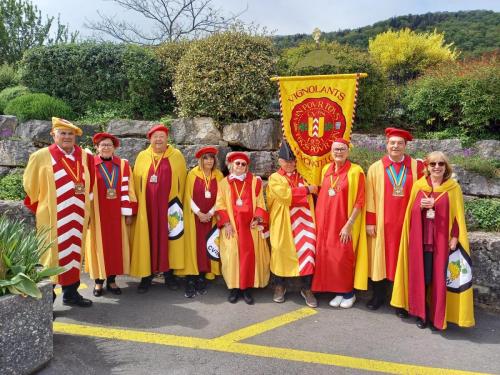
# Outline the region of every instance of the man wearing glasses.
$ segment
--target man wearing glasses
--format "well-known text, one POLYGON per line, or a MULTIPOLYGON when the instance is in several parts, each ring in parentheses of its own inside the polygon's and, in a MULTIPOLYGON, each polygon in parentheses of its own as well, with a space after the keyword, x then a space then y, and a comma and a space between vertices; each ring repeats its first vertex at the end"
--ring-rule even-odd
MULTIPOLYGON (((392 283, 394 279, 398 256, 402 227, 405 213, 413 183, 423 175, 423 163, 412 158, 405 154, 407 142, 413 139, 411 134, 407 131, 395 128, 387 128, 385 132, 387 154, 381 159, 372 164, 367 172, 366 197, 366 232, 368 236, 369 276, 373 284, 373 296, 367 304, 368 309, 376 310, 385 302, 388 282, 392 283)), ((398 308, 396 312, 399 317, 407 317, 407 311, 398 308)))

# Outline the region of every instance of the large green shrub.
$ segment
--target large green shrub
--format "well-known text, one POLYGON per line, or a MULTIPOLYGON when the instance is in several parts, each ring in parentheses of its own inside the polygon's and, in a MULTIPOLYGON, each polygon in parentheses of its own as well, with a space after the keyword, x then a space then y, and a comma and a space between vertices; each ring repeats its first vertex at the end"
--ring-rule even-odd
POLYGON ((158 116, 162 110, 163 99, 160 84, 160 64, 158 60, 150 49, 122 44, 86 42, 85 43, 48 46, 33 48, 25 54, 21 63, 22 69, 21 81, 34 91, 41 92, 60 98, 68 102, 77 113, 83 114, 87 108, 91 107, 96 100, 105 101, 125 101, 135 117, 142 118, 153 118, 158 116))
POLYGON ((373 63, 368 53, 347 45, 342 45, 335 42, 324 42, 317 46, 314 41, 302 43, 297 47, 284 50, 280 63, 280 75, 312 75, 354 73, 367 73, 368 77, 360 80, 355 122, 364 125, 372 124, 385 111, 385 95, 386 81, 379 67, 373 63))
POLYGON ((8 174, 0 179, 0 200, 23 200, 26 194, 23 188, 22 182, 22 178, 23 178, 22 174, 8 174))
POLYGON ((254 119, 266 115, 270 100, 273 94, 273 84, 270 79, 274 72, 275 60, 273 45, 269 38, 261 36, 250 35, 246 32, 233 30, 211 35, 205 39, 193 42, 180 61, 177 67, 174 82, 173 90, 178 103, 179 112, 181 116, 210 116, 220 121, 243 120, 254 119))
POLYGON ((161 79, 161 87, 164 93, 165 104, 167 112, 172 112, 174 109, 176 104, 175 97, 172 91, 172 88, 177 67, 180 61, 190 46, 191 42, 186 40, 183 40, 175 42, 166 42, 153 49, 160 62, 161 66, 161 71, 160 75, 161 79))
POLYGON ((406 108, 406 115, 409 121, 420 127, 422 131, 437 130, 437 131, 452 127, 468 136, 477 137, 486 132, 497 132, 500 113, 500 65, 498 60, 494 59, 490 61, 462 63, 444 66, 428 72, 423 76, 409 84, 403 98, 403 102, 406 108))
POLYGON ((0 93, 0 113, 3 113, 9 101, 10 101, 18 97, 29 93, 30 92, 28 88, 24 86, 13 86, 15 87, 10 87, 3 89, 0 93))
POLYGON ((53 116, 65 118, 72 118, 74 115, 71 107, 62 100, 50 96, 46 94, 38 93, 33 94, 28 94, 15 98, 8 103, 5 109, 5 114, 11 115, 15 115, 19 121, 25 121, 33 119, 44 120, 50 120, 53 116))
POLYGON ((13 67, 9 65, 4 63, 4 64, 0 66, 0 91, 8 87, 11 87, 16 85, 20 82, 13 67))

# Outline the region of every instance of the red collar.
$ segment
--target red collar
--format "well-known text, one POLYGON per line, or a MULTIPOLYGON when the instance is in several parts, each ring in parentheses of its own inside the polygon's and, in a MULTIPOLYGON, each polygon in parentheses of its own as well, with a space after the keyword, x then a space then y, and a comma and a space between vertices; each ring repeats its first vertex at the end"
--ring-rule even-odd
POLYGON ((390 166, 391 165, 399 165, 404 164, 407 168, 411 168, 411 162, 412 158, 407 155, 404 155, 404 157, 402 161, 400 162, 394 162, 390 159, 388 155, 385 155, 382 159, 382 164, 383 162, 384 169, 390 166))
MULTIPOLYGON (((110 161, 114 164, 120 166, 120 158, 115 155, 113 155, 110 161)), ((106 161, 104 160, 102 160, 100 156, 96 155, 94 155, 94 159, 95 165, 98 165, 104 162, 106 161)))
MULTIPOLYGON (((58 162, 67 155, 55 144, 53 144, 49 146, 49 151, 56 161, 57 162, 58 162)), ((80 160, 81 158, 82 151, 80 147, 76 145, 74 145, 74 150, 73 154, 72 154, 75 159, 76 160, 80 160)))
POLYGON ((326 173, 325 172, 325 177, 332 175, 336 176, 347 172, 349 169, 351 165, 351 162, 348 160, 346 160, 345 164, 337 171, 335 171, 335 164, 333 161, 330 165, 326 173))

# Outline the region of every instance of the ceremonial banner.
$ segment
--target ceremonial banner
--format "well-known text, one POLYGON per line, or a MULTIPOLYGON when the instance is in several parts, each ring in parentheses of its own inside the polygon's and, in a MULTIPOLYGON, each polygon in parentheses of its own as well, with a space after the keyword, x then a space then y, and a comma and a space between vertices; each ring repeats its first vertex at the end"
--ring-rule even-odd
POLYGON ((297 159, 297 169, 309 184, 321 185, 321 172, 323 167, 332 161, 330 150, 334 138, 343 138, 350 141, 351 130, 355 113, 355 108, 358 86, 358 79, 366 77, 366 73, 352 74, 280 77, 271 78, 272 80, 279 81, 282 124, 284 136, 297 159))

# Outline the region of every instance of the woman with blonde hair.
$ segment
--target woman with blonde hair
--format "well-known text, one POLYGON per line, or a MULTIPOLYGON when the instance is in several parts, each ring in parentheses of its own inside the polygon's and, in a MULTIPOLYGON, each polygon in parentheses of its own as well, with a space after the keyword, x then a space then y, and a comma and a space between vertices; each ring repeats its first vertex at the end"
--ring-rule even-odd
POLYGON ((430 324, 431 329, 444 330, 449 321, 464 327, 470 327, 474 325, 471 265, 469 243, 466 229, 462 191, 458 183, 452 177, 452 169, 448 159, 443 152, 432 152, 426 157, 424 176, 413 185, 404 222, 391 305, 402 308, 417 318, 417 327, 424 328, 430 324))

